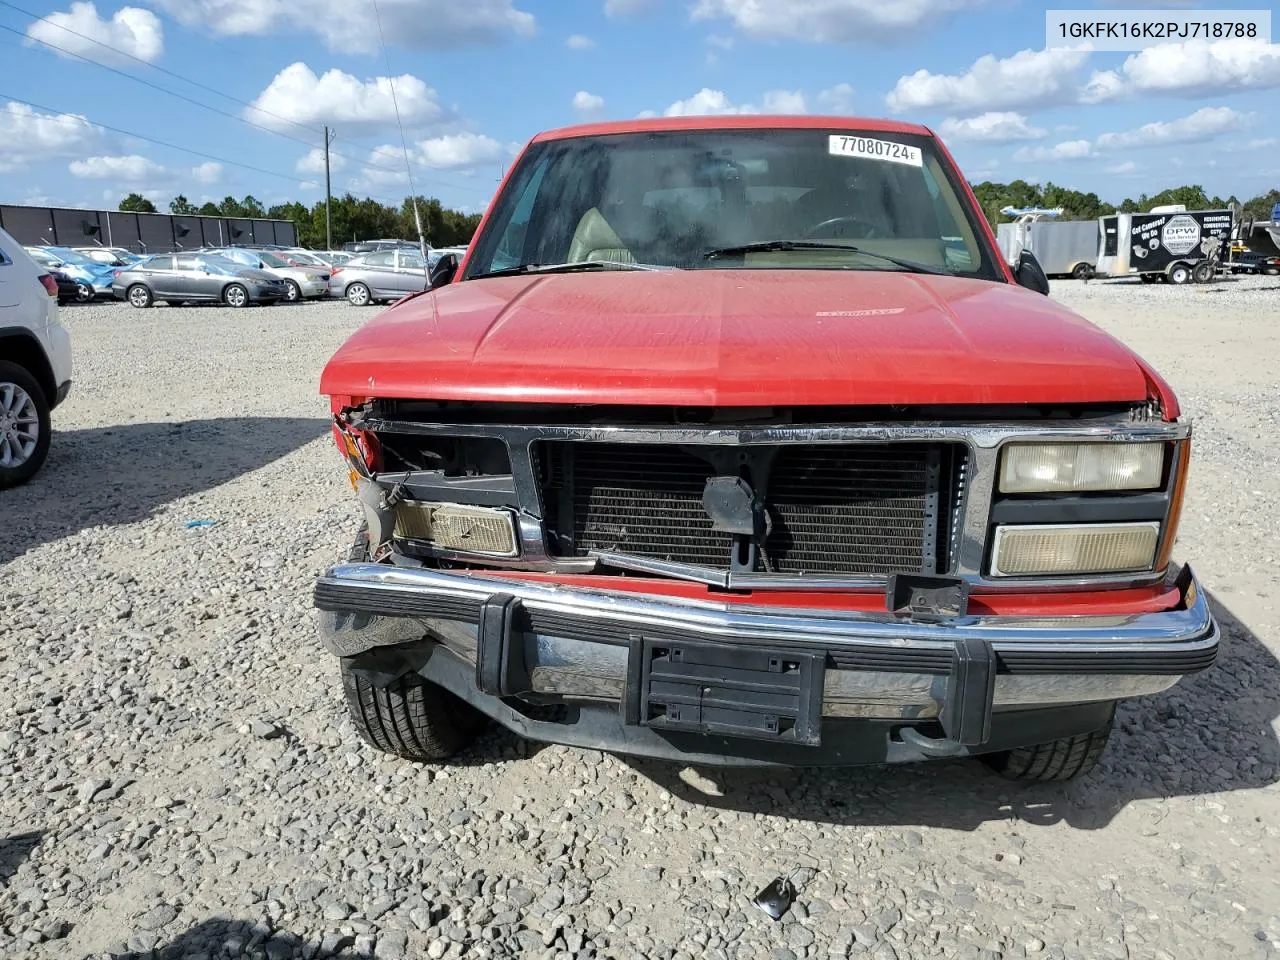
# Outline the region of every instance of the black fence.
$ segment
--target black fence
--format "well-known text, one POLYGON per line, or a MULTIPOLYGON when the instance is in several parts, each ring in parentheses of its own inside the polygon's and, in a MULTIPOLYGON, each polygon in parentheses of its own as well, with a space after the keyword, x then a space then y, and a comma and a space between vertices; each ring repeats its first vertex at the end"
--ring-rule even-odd
POLYGON ((90 246, 98 245, 121 247, 137 253, 165 253, 201 247, 251 243, 293 246, 298 242, 293 221, 122 212, 115 211, 0 205, 0 226, 23 245, 90 246))

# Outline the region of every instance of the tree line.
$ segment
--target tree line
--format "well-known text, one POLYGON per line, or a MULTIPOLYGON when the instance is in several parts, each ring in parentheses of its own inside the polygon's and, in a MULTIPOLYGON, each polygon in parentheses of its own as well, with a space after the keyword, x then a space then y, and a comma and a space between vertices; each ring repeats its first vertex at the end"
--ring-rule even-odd
POLYGON ((1062 219, 1083 220, 1119 212, 1131 213, 1148 211, 1153 206, 1176 204, 1184 204, 1188 210, 1219 209, 1235 207, 1241 219, 1268 220, 1275 204, 1280 201, 1280 190, 1273 189, 1265 194, 1243 201, 1232 195, 1226 198, 1208 195, 1201 185, 1185 185, 1166 189, 1153 195, 1142 194, 1136 198, 1127 198, 1118 204, 1103 201, 1095 192, 1085 193, 1056 185, 1050 182, 1040 185, 1014 179, 1010 184, 987 181, 971 185, 982 209, 991 225, 1011 219, 999 212, 1004 206, 1025 207, 1064 208, 1062 219))
MULTIPOLYGON (((197 206, 179 194, 168 204, 168 212, 175 215, 289 220, 295 224, 300 245, 314 249, 323 249, 326 241, 326 220, 325 203, 320 201, 309 207, 297 201, 266 206, 250 194, 239 200, 229 195, 217 204, 210 202, 197 206)), ((412 199, 407 197, 399 208, 388 206, 368 197, 360 199, 349 193, 331 200, 332 241, 336 247, 348 241, 382 238, 400 238, 416 240, 418 235, 412 199)), ((418 196, 418 207, 427 241, 434 246, 451 246, 469 243, 481 219, 480 214, 467 214, 443 206, 438 199, 418 196)), ((120 212, 160 213, 151 200, 132 192, 119 203, 120 212)))
MULTIPOLYGON (((1150 196, 1145 193, 1117 204, 1104 201, 1095 192, 1085 193, 1048 182, 1040 186, 1020 179, 1007 183, 985 181, 972 185, 983 212, 992 225, 1010 219, 999 212, 1004 206, 1064 208, 1063 219, 1092 219, 1115 212, 1142 212, 1153 206, 1182 203, 1190 210, 1236 208, 1243 219, 1268 220, 1274 205, 1280 201, 1280 190, 1275 189, 1245 201, 1230 197, 1209 196, 1201 185, 1185 185, 1166 189, 1150 196)), ((397 208, 348 193, 332 200, 332 235, 335 246, 348 241, 381 238, 418 238, 412 201, 409 197, 397 208)), ((210 202, 197 207, 181 194, 168 203, 170 214, 290 220, 295 223, 300 244, 316 250, 325 246, 325 204, 321 200, 309 208, 298 201, 266 207, 250 194, 239 200, 229 195, 217 204, 210 202)), ((438 199, 419 196, 418 202, 427 241, 436 247, 469 243, 480 221, 480 214, 467 214, 444 207, 438 199)), ((132 192, 118 205, 122 212, 159 212, 151 200, 132 192)))

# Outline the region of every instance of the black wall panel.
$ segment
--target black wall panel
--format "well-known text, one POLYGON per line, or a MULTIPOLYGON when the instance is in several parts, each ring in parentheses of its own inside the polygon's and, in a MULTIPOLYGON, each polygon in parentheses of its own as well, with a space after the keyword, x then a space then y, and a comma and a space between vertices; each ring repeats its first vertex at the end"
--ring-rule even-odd
POLYGON ((104 245, 124 247, 134 252, 156 253, 207 246, 257 243, 291 245, 296 244, 296 229, 291 221, 236 219, 158 214, 138 214, 115 211, 0 205, 0 226, 24 245, 90 246, 98 242, 104 245), (180 235, 183 228, 188 231, 185 236, 180 235))

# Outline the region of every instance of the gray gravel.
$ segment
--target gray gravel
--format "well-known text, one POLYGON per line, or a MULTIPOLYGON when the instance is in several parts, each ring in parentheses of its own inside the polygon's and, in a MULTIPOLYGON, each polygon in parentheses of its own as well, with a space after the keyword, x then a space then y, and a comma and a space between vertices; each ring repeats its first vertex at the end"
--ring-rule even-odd
POLYGON ((1056 294, 1137 347, 1174 381, 1201 430, 1179 554, 1194 560, 1223 616, 1226 658, 1215 668, 1161 696, 1127 706, 1100 770, 1078 785, 1018 788, 965 763, 775 774, 681 770, 564 748, 529 745, 494 730, 457 766, 416 766, 363 747, 345 719, 334 663, 316 642, 308 592, 315 574, 348 547, 358 519, 315 392, 323 360, 369 313, 336 303, 245 310, 98 305, 64 310, 77 351, 77 388, 56 417, 52 459, 34 484, 0 495, 0 785, 0 957, 263 957, 828 958, 1105 958, 1274 957, 1280 950, 1280 676, 1276 570, 1280 436, 1277 432, 1280 284, 1272 280, 1225 285, 1210 293, 1121 283, 1055 284, 1056 294), (799 886, 797 906, 778 924, 748 904, 753 893, 784 872, 799 886))

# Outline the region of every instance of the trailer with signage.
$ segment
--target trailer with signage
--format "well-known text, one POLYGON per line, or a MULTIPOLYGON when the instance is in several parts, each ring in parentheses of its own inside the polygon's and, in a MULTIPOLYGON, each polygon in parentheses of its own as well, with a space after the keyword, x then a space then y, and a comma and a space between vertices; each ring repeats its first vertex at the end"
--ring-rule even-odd
POLYGON ((1222 210, 1134 213, 1121 213, 1100 217, 1097 274, 1104 277, 1139 275, 1145 283, 1166 280, 1171 283, 1204 282, 1213 277, 1229 248, 1234 227, 1234 210, 1222 210))

